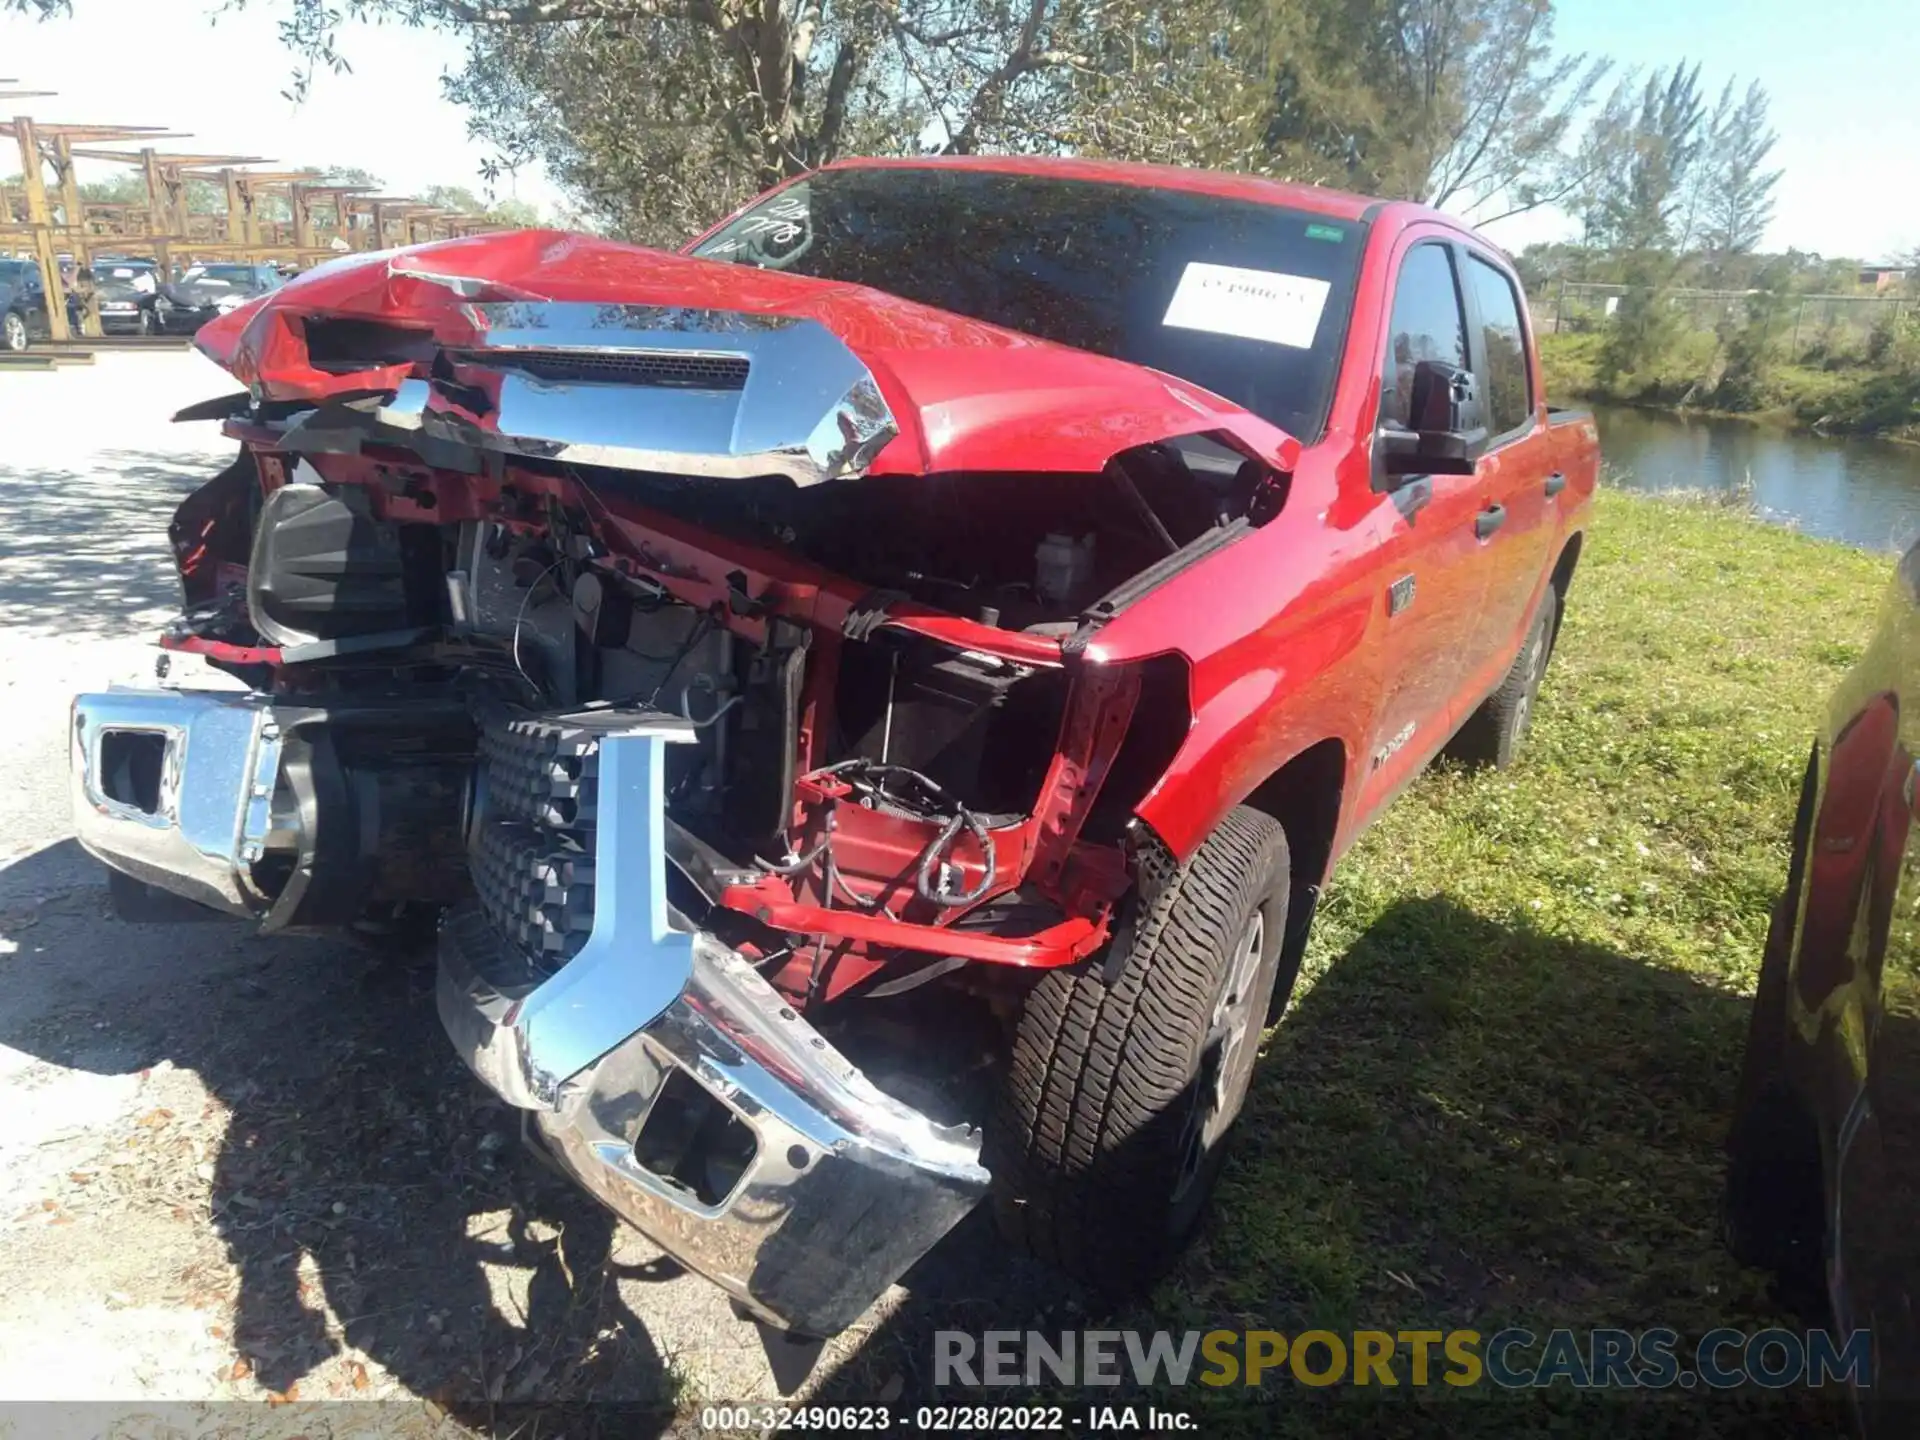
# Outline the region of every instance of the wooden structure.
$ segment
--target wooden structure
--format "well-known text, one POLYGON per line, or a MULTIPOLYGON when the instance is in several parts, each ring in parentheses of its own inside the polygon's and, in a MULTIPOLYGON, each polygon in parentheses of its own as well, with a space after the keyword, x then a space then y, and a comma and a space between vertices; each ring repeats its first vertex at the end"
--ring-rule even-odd
MULTIPOLYGON (((329 184, 319 172, 251 168, 272 164, 263 157, 233 154, 196 154, 162 150, 155 142, 184 138, 155 125, 47 124, 24 115, 0 123, 0 138, 13 138, 19 150, 21 181, 14 193, 0 186, 0 253, 30 253, 40 268, 48 299, 48 322, 55 340, 71 338, 62 259, 69 256, 76 269, 88 266, 95 253, 151 257, 165 277, 181 265, 202 261, 229 260, 303 267, 345 252, 372 250, 505 228, 486 216, 458 214, 411 198, 374 195, 371 187, 329 184), (74 166, 78 160, 136 166, 144 183, 145 201, 87 202, 82 199, 74 166), (210 186, 221 202, 217 211, 198 211, 188 202, 191 185, 210 186), (102 147, 137 141, 138 150, 102 147)), ((41 98, 53 92, 9 89, 18 82, 0 78, 0 102, 41 98)), ((98 315, 89 304, 81 317, 86 334, 99 334, 98 315)))

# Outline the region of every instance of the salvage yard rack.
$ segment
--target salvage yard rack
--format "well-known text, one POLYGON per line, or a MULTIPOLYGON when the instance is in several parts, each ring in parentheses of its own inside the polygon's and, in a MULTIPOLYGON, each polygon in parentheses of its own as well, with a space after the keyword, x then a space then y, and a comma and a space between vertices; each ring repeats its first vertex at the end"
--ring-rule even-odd
MULTIPOLYGON (((223 260, 306 267, 340 255, 509 228, 491 217, 448 210, 417 199, 379 194, 373 186, 333 183, 318 171, 262 169, 273 162, 250 155, 178 152, 161 148, 159 142, 190 138, 155 125, 54 124, 23 115, 0 121, 0 136, 15 139, 21 159, 18 185, 0 185, 0 253, 26 252, 37 262, 48 299, 48 326, 55 343, 72 339, 62 259, 70 256, 76 274, 99 256, 151 258, 166 276, 176 264, 223 260), (77 161, 136 166, 145 181, 146 202, 88 202, 81 196, 76 170, 77 161), (196 181, 213 185, 222 199, 220 213, 193 213, 188 206, 188 187, 196 181), (138 150, 106 147, 137 142, 138 150)), ((128 348, 101 335, 97 310, 89 303, 80 312, 88 347, 128 348)), ((15 81, 0 77, 0 103, 48 96, 56 92, 10 89, 15 81)))

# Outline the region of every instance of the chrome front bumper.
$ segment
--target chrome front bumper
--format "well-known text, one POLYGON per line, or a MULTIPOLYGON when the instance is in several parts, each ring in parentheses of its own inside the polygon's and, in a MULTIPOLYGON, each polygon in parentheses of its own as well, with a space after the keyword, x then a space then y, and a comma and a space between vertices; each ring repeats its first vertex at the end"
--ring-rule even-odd
MULTIPOLYGON (((762 1321, 803 1334, 828 1335, 845 1328, 978 1202, 987 1187, 976 1131, 941 1126, 882 1091, 789 1006, 739 954, 667 911, 664 869, 663 751, 672 734, 642 729, 603 740, 598 757, 599 811, 591 934, 582 950, 556 971, 538 970, 472 906, 456 909, 441 929, 437 1006, 448 1035, 477 1076, 527 1115, 544 1148, 582 1185, 680 1261, 710 1278, 762 1321), (694 1183, 660 1163, 648 1132, 677 1114, 689 1095, 732 1138, 722 1186, 694 1183)), ((284 731, 267 697, 234 692, 126 690, 78 696, 73 704, 71 784, 76 831, 83 846, 113 868, 231 914, 260 917, 270 906, 251 873, 270 837, 284 731)))
POLYGON ((214 908, 240 915, 258 915, 268 903, 252 882, 252 864, 261 857, 270 830, 273 793, 280 762, 281 734, 267 698, 242 692, 124 689, 77 696, 72 704, 70 788, 76 836, 83 847, 110 866, 140 880, 214 908))
POLYGON ((975 1131, 941 1126, 880 1090, 790 1007, 746 960, 710 935, 679 928, 665 905, 662 776, 667 728, 642 728, 603 740, 598 752, 599 818, 594 868, 604 878, 595 889, 591 934, 579 953, 551 976, 540 973, 475 910, 457 911, 441 929, 438 1002, 443 1025, 470 1066, 505 1100, 532 1113, 533 1126, 561 1167, 675 1258, 710 1278, 760 1319, 790 1331, 825 1336, 845 1328, 978 1202, 988 1185, 975 1131), (746 1138, 743 1162, 721 1190, 709 1194, 644 1162, 644 1139, 675 1083, 696 1085, 712 1115, 746 1138))
MULTIPOLYGON (((796 1332, 826 1337, 845 1328, 976 1204, 988 1185, 975 1132, 941 1126, 880 1090, 787 1005, 745 960, 707 935, 695 935, 692 976, 663 1014, 561 1085, 550 1103, 532 1109, 531 1123, 557 1163, 613 1210, 684 1264, 708 1277, 762 1321, 796 1332), (707 1198, 642 1163, 638 1142, 674 1076, 689 1078, 751 1133, 752 1157, 726 1194, 707 1198)), ((443 1022, 470 1065, 510 1102, 525 1093, 493 1077, 515 1073, 521 1042, 513 1037, 517 1018, 543 987, 530 976, 481 975, 472 953, 492 948, 483 917, 465 911, 441 932, 439 1003, 443 1022)), ((584 953, 545 985, 556 984, 587 959, 584 953)))

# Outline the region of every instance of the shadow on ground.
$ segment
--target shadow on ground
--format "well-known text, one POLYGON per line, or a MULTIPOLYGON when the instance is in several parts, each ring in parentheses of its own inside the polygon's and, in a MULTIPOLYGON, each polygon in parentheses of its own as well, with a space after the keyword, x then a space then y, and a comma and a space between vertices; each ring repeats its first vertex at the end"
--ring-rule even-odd
MULTIPOLYGON (((529 1400, 546 1410, 592 1399, 596 1422, 618 1415, 620 1434, 657 1432, 672 1409, 672 1383, 653 1337, 619 1297, 618 1279, 674 1279, 677 1267, 620 1265, 613 1217, 519 1146, 515 1113, 491 1102, 446 1043, 434 1011, 432 961, 377 956, 331 940, 261 940, 248 925, 220 920, 177 926, 127 926, 105 916, 105 880, 71 895, 69 924, 51 916, 18 933, 22 951, 5 968, 9 985, 33 987, 35 976, 96 972, 101 982, 38 1006, 30 995, 0 1009, 0 1042, 65 1067, 122 1075, 169 1060, 194 1072, 232 1115, 210 1179, 213 1222, 240 1279, 232 1345, 261 1384, 283 1394, 336 1352, 317 1307, 323 1297, 351 1341, 415 1393, 438 1401, 463 1423, 505 1433, 529 1400), (525 1282, 497 1298, 482 1264, 521 1271, 525 1282), (102 962, 103 946, 167 966, 102 962)), ((7 868, 10 893, 72 883, 78 848, 68 841, 7 868)))
MULTIPOLYGON (((908 1280, 913 1299, 823 1386, 827 1399, 870 1401, 890 1374, 906 1376, 903 1403, 1031 1400, 1036 1392, 934 1387, 935 1331, 1040 1328, 1432 1330, 1674 1327, 1687 1345, 1714 1327, 1798 1326, 1721 1247, 1718 1228, 1723 1143, 1750 1001, 1601 948, 1510 930, 1439 898, 1395 903, 1335 958, 1269 1042, 1204 1239, 1148 1304, 1118 1308, 1058 1295, 1040 1303, 983 1226, 957 1233, 908 1280)), ((1404 1360, 1398 1391, 1314 1390, 1283 1378, 1255 1391, 1194 1386, 1158 1398, 1204 1415, 1206 1432, 1268 1435, 1598 1433, 1627 1436, 1846 1434, 1839 1397, 1752 1389, 1706 1399, 1687 1393, 1610 1400, 1558 1391, 1518 1395, 1413 1387, 1404 1360)))
MULTIPOLYGON (((1457 1329, 1672 1326, 1687 1342, 1714 1328, 1794 1324, 1721 1249, 1717 1229, 1722 1142, 1749 1002, 1603 949, 1503 928, 1440 899, 1397 903, 1336 957, 1269 1043, 1214 1214, 1200 1244, 1148 1304, 1106 1306, 1006 1251, 978 1213, 906 1277, 907 1298, 820 1387, 819 1402, 1033 1400, 1034 1393, 936 1387, 933 1336, 940 1329, 1457 1329)), ((538 1411, 619 1402, 622 1433, 657 1432, 675 1398, 658 1342, 620 1300, 612 1219, 517 1147, 513 1114, 492 1102, 450 1052, 434 1015, 430 970, 316 941, 258 941, 240 925, 205 923, 162 980, 121 965, 83 1001, 0 1022, 0 1041, 62 1065, 121 1073, 165 1059, 194 1070, 233 1114, 211 1181, 216 1226, 241 1276, 235 1346, 273 1390, 293 1385, 333 1348, 301 1282, 305 1264, 350 1338, 417 1393, 441 1399, 463 1422, 504 1434, 538 1411), (529 1273, 505 1315, 481 1266, 491 1260, 529 1273), (88 1021, 115 1017, 106 1048, 88 1021)), ((1806 1392, 1631 1396, 1625 1404, 1568 1393, 1310 1390, 1283 1378, 1259 1390, 1189 1388, 1155 1398, 1203 1414, 1206 1432, 1281 1435, 1588 1433, 1600 1423, 1614 1436, 1841 1434, 1838 1403, 1806 1392)), ((37 967, 89 967, 83 937, 146 949, 151 931, 103 932, 101 923, 38 940, 37 967)), ((70 843, 12 868, 66 873, 70 843)))
POLYGON ((9 464, 0 458, 0 485, 6 496, 8 521, 0 547, 0 626, 18 626, 70 637, 123 635, 144 612, 178 610, 179 585, 164 535, 178 502, 219 470, 221 462, 202 451, 104 450, 85 454, 86 469, 9 464))

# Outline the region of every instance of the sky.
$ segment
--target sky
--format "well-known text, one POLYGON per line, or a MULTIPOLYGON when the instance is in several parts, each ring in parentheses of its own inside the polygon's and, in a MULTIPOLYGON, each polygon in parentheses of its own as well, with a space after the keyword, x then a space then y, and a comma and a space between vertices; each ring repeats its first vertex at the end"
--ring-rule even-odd
MULTIPOLYGON (((478 174, 487 149, 467 136, 463 111, 441 99, 437 78, 460 63, 461 46, 448 36, 397 28, 349 27, 342 48, 355 69, 350 76, 317 75, 308 101, 297 107, 282 97, 292 66, 274 27, 275 0, 261 0, 209 23, 216 0, 75 0, 76 18, 43 24, 0 15, 0 73, 58 97, 11 104, 44 121, 163 123, 194 136, 182 149, 255 154, 288 165, 330 164, 366 168, 397 194, 445 183, 485 191, 478 174)), ((1776 166, 1783 169, 1767 249, 1795 248, 1872 261, 1920 249, 1920 33, 1912 0, 1559 0, 1555 8, 1558 47, 1613 57, 1620 67, 1645 71, 1683 59, 1703 61, 1703 86, 1715 96, 1726 79, 1759 80, 1772 95, 1776 166)), ((1498 223, 1488 232, 1509 250, 1574 234, 1570 218, 1548 210, 1498 223)), ((500 189, 548 209, 561 197, 536 166, 500 189)), ((82 179, 103 178, 111 169, 95 168, 82 179)))
MULTIPOLYGON (((1775 192, 1776 210, 1765 248, 1793 248, 1872 262, 1920 249, 1920 11, 1911 0, 1560 0, 1554 7, 1557 48, 1613 57, 1618 66, 1646 71, 1684 60, 1702 62, 1702 87, 1714 99, 1727 79, 1758 80, 1770 93, 1772 128, 1780 135, 1770 163, 1784 172, 1775 192)), ((1573 237, 1575 227, 1564 215, 1531 214, 1489 227, 1488 234, 1514 252, 1533 241, 1573 237)))

